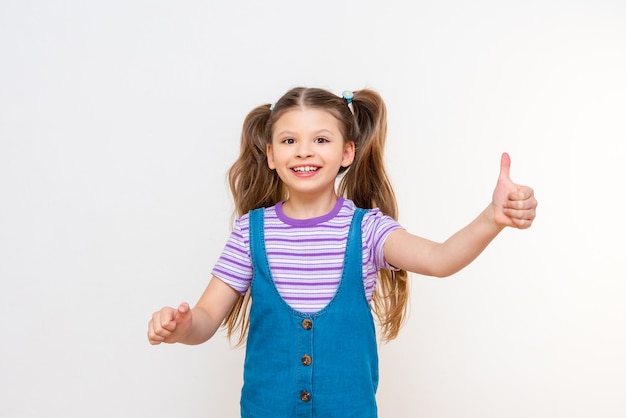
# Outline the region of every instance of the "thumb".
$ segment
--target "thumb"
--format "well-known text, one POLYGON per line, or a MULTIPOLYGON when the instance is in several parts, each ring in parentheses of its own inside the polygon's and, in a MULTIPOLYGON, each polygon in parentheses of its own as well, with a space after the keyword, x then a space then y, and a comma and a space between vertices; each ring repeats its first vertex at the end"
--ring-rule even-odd
POLYGON ((501 159, 500 167, 499 180, 509 180, 510 182, 510 166, 511 162, 509 154, 505 152, 505 153, 502 154, 501 159))
POLYGON ((189 314, 190 310, 189 304, 186 302, 182 302, 178 307, 176 310, 174 317, 174 321, 178 323, 179 322, 183 319, 185 318, 185 316, 189 314))

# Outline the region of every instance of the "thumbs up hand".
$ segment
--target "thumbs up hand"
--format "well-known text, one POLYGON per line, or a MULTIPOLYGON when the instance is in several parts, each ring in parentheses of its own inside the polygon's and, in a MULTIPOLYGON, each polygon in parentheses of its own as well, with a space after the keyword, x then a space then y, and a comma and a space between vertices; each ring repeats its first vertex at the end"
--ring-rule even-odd
POLYGON ((492 204, 494 211, 494 218, 496 223, 501 226, 508 226, 520 229, 525 229, 530 227, 536 215, 537 200, 535 199, 533 189, 529 187, 516 184, 510 179, 510 156, 506 153, 502 153, 500 172, 496 187, 493 193, 492 204))

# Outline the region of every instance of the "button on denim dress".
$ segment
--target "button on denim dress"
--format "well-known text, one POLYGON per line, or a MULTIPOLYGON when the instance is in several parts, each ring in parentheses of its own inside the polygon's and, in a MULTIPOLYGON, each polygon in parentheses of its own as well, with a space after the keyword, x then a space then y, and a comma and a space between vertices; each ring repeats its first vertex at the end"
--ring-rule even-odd
POLYGON ((263 208, 250 212, 250 246, 254 272, 250 291, 252 299, 241 402, 241 417, 288 418, 351 418, 363 418, 378 417, 375 395, 378 383, 378 361, 374 321, 364 290, 362 271, 362 251, 361 223, 365 210, 357 209, 353 217, 347 240, 342 277, 335 295, 326 307, 315 313, 302 313, 291 308, 280 295, 273 281, 265 248, 263 208))

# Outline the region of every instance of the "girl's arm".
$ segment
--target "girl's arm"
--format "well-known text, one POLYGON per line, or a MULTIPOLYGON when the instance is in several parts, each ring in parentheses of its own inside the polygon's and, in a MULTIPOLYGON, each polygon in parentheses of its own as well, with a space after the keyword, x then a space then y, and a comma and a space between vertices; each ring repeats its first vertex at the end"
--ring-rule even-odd
POLYGON ((456 273, 474 260, 498 234, 503 228, 508 226, 523 229, 530 227, 535 217, 537 202, 530 187, 517 185, 511 181, 509 176, 510 166, 510 157, 506 153, 502 155, 500 173, 491 203, 475 220, 442 243, 434 242, 411 234, 403 230, 393 231, 386 240, 384 251, 387 261, 395 267, 420 274, 441 277, 445 277, 456 273))
POLYGON ((203 343, 213 336, 240 296, 238 292, 218 278, 213 276, 203 294, 194 308, 190 309, 189 305, 185 302, 181 303, 177 308, 165 307, 153 314, 148 326, 148 338, 151 344, 170 343, 178 342, 191 345, 203 343))

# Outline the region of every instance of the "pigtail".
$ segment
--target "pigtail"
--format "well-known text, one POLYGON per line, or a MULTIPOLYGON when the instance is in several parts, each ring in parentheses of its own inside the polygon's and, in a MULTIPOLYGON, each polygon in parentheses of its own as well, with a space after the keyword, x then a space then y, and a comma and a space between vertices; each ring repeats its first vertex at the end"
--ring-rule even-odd
MULTIPOLYGON (((355 160, 340 182, 338 192, 354 202, 357 207, 368 208, 378 207, 383 214, 398 220, 398 210, 396 197, 384 166, 384 148, 387 131, 387 122, 386 107, 380 95, 372 90, 355 91, 351 105, 356 122, 355 151, 355 160)), ((406 317, 409 292, 407 271, 380 270, 377 287, 372 300, 372 308, 378 319, 384 341, 389 341, 396 337, 406 317)))
MULTIPOLYGON (((228 171, 227 177, 233 197, 237 218, 256 208, 272 206, 284 198, 284 188, 276 172, 269 169, 267 162, 266 149, 270 136, 268 125, 271 114, 270 105, 263 105, 252 110, 244 121, 242 131, 239 157, 228 171)), ((236 346, 240 346, 246 341, 249 324, 249 314, 251 299, 249 291, 238 299, 222 324, 227 330, 227 336, 230 340, 234 335, 238 334, 236 346)))
POLYGON ((234 200, 237 217, 241 216, 253 209, 272 206, 282 199, 284 192, 282 183, 275 170, 270 170, 267 164, 266 146, 269 142, 270 134, 267 127, 271 112, 268 104, 256 108, 249 113, 243 124, 239 156, 228 172, 228 181, 234 200))

